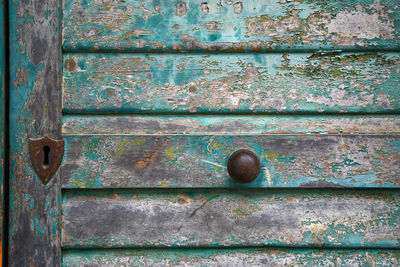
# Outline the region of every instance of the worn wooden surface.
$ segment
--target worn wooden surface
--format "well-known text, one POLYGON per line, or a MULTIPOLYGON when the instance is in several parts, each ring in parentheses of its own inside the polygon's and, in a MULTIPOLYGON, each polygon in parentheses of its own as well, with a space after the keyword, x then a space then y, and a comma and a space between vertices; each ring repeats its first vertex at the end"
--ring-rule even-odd
POLYGON ((330 190, 283 190, 237 189, 215 189, 189 190, 178 189, 99 191, 94 190, 73 192, 68 190, 63 194, 62 247, 67 248, 98 247, 187 246, 256 246, 263 245, 296 246, 355 247, 400 247, 400 191, 330 190))
POLYGON ((289 49, 365 49, 391 49, 399 47, 399 20, 400 12, 397 1, 389 0, 347 0, 343 1, 329 0, 312 1, 308 0, 289 1, 285 0, 251 1, 215 1, 189 0, 185 1, 147 0, 143 1, 131 0, 120 1, 78 0, 68 0, 64 3, 63 36, 63 49, 68 50, 120 50, 197 51, 263 51, 289 49))
POLYGON ((46 1, 38 0, 17 0, 9 2, 10 32, 10 160, 9 244, 8 259, 9 266, 58 266, 60 262, 60 226, 59 221, 60 213, 60 177, 56 174, 48 184, 44 185, 36 175, 31 165, 29 153, 28 138, 36 138, 48 135, 54 138, 60 138, 61 124, 61 65, 60 14, 60 0, 50 0, 46 1))
POLYGON ((110 250, 112 251, 100 250, 78 251, 74 250, 63 252, 63 266, 67 267, 90 266, 95 267, 100 266, 107 267, 116 266, 120 267, 137 266, 192 266, 196 267, 205 266, 263 266, 267 267, 284 266, 311 266, 315 267, 338 266, 396 266, 400 265, 400 252, 397 250, 378 250, 374 249, 362 250, 327 250, 321 249, 317 250, 301 249, 261 249, 250 248, 244 249, 171 249, 162 251, 158 250, 110 250))
POLYGON ((62 172, 62 187, 67 188, 88 188, 159 187, 235 187, 239 186, 256 187, 339 187, 343 186, 358 187, 398 187, 400 183, 400 135, 266 135, 244 136, 217 136, 203 135, 193 136, 171 135, 143 136, 103 136, 75 136, 65 137, 66 147, 62 172), (258 178, 251 183, 244 185, 234 182, 227 173, 226 164, 231 153, 244 147, 255 152, 261 161, 262 170, 258 178))
POLYGON ((221 135, 241 135, 264 134, 400 134, 400 115, 350 115, 348 116, 344 115, 320 115, 316 116, 296 115, 278 115, 280 116, 269 115, 265 116, 261 115, 256 116, 242 115, 209 115, 189 116, 183 115, 179 116, 175 115, 117 115, 113 116, 93 115, 69 115, 63 116, 62 127, 63 136, 97 135, 137 135, 160 134, 221 135))
POLYGON ((400 96, 398 88, 400 81, 400 53, 275 53, 271 54, 143 54, 64 54, 63 99, 63 108, 66 113, 145 112, 213 112, 219 113, 292 112, 391 112, 400 110, 400 96))
POLYGON ((5 16, 4 1, 2 0, 0 2, 0 267, 3 266, 3 245, 6 240, 4 230, 5 222, 4 211, 5 207, 4 198, 5 168, 5 137, 6 133, 5 112, 6 112, 5 103, 6 90, 7 90, 5 81, 6 73, 6 66, 5 62, 6 58, 5 51, 6 44, 5 27, 5 16))

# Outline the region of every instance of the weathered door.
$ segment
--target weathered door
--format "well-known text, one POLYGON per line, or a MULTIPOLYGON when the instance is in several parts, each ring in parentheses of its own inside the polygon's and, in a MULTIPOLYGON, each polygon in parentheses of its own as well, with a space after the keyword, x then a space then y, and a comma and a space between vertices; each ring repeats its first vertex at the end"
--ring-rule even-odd
MULTIPOLYGON (((279 265, 364 265, 368 266, 399 265, 400 229, 400 54, 400 4, 393 0, 247 1, 80 0, 20 1, 10 3, 11 64, 10 99, 10 134, 11 154, 9 261, 11 266, 141 266, 158 265, 216 266, 279 265), (29 153, 29 140, 46 136, 66 142, 62 166, 46 184, 35 173, 29 153), (242 184, 231 179, 226 168, 230 155, 241 148, 253 152, 260 162, 260 173, 254 181, 242 184)), ((39 158, 45 167, 57 155, 43 146, 39 158)))

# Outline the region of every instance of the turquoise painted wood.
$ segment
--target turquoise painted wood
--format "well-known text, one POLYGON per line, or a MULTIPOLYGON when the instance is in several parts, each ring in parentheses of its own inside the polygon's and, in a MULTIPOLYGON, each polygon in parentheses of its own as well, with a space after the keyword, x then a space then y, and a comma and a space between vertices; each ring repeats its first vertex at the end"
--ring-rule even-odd
POLYGON ((132 190, 114 190, 66 191, 63 195, 62 214, 62 247, 67 248, 110 248, 167 247, 214 247, 257 246, 322 247, 382 247, 400 248, 400 190, 312 190, 219 189, 213 188, 193 190, 188 189, 132 190))
POLYGON ((63 14, 63 105, 62 132, 66 142, 66 152, 61 171, 62 203, 62 233, 63 265, 68 266, 102 265, 119 266, 164 266, 276 265, 283 264, 314 266, 357 264, 368 266, 396 265, 398 261, 399 181, 400 174, 399 71, 399 10, 393 1, 290 1, 214 2, 192 1, 88 1, 73 0, 65 2, 63 14), (261 174, 252 184, 238 185, 227 175, 226 164, 229 155, 240 147, 256 151, 261 161, 261 174), (261 246, 256 249, 247 246, 261 246))
POLYGON ((395 135, 400 133, 400 115, 347 115, 343 114, 335 115, 250 115, 160 115, 143 115, 115 115, 111 116, 97 115, 67 115, 63 116, 62 127, 63 136, 116 135, 185 135, 257 135, 270 134, 283 135, 288 134, 292 135, 301 134, 389 134, 395 135))
POLYGON ((327 135, 272 135, 226 136, 202 135, 192 136, 188 135, 118 136, 114 135, 78 136, 65 137, 66 148, 62 170, 62 187, 67 188, 125 188, 148 187, 242 187, 396 187, 400 187, 400 135, 327 135), (243 185, 235 182, 230 178, 226 167, 229 156, 235 151, 243 148, 254 151, 261 163, 261 172, 257 179, 250 183, 243 185))
POLYGON ((102 266, 118 266, 122 267, 139 266, 182 266, 184 265, 195 266, 291 266, 325 267, 326 266, 398 266, 400 263, 400 252, 397 250, 381 250, 377 249, 359 250, 294 249, 239 248, 241 249, 195 249, 185 250, 181 249, 157 250, 142 249, 130 250, 68 250, 63 253, 63 266, 67 267, 102 266))
POLYGON ((63 117, 63 132, 66 142, 66 152, 62 169, 62 187, 67 188, 79 188, 196 187, 239 187, 244 185, 233 182, 227 173, 226 162, 231 153, 240 148, 250 148, 260 157, 263 172, 253 183, 243 186, 252 187, 399 187, 399 146, 397 141, 400 136, 400 120, 398 115, 304 116, 297 115, 275 116, 224 115, 178 116, 167 115, 159 116, 149 115, 95 116, 69 115, 63 117))
POLYGON ((122 1, 68 0, 64 4, 63 25, 63 49, 70 51, 94 50, 129 51, 261 51, 339 49, 398 49, 400 44, 399 20, 400 12, 397 1, 387 0, 349 0, 343 1, 323 0, 278 1, 274 0, 260 1, 217 1, 189 0, 185 1, 147 0, 143 1, 129 0, 122 1))
POLYGON ((16 0, 9 1, 10 77, 9 91, 10 121, 9 126, 10 140, 10 160, 9 201, 8 265, 17 267, 26 266, 59 266, 61 262, 60 237, 60 178, 58 174, 54 175, 50 182, 46 185, 38 178, 32 166, 29 153, 29 138, 37 138, 48 135, 56 139, 61 138, 61 61, 60 18, 61 12, 59 0, 32 0, 28 1, 16 0))
POLYGON ((2 0, 0 3, 0 266, 3 266, 3 245, 6 240, 4 233, 5 220, 4 215, 4 208, 6 204, 4 201, 4 192, 5 170, 5 135, 6 131, 5 118, 5 105, 6 85, 5 81, 6 71, 5 58, 6 60, 5 51, 5 25, 4 27, 5 20, 5 16, 4 1, 2 0))
POLYGON ((276 265, 325 266, 330 265, 395 266, 400 264, 400 90, 400 9, 397 1, 385 0, 211 1, 124 0, 120 1, 72 0, 61 1, 10 1, 10 171, 9 266, 221 266, 276 265), (66 140, 65 153, 61 169, 45 186, 32 169, 27 140, 45 135, 66 140), (244 147, 255 152, 261 161, 261 173, 254 182, 244 185, 233 182, 226 170, 227 159, 232 152, 244 147))
POLYGON ((218 54, 112 54, 64 54, 63 109, 65 113, 147 113, 151 112, 176 113, 261 113, 354 112, 398 112, 400 108, 400 92, 397 87, 400 82, 400 57, 398 53, 328 53, 218 54))

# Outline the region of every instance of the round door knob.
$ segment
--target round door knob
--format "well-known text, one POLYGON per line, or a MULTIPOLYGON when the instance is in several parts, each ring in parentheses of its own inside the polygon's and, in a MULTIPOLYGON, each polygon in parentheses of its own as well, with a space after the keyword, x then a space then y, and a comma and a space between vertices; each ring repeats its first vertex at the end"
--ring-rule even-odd
POLYGON ((256 179, 260 172, 260 162, 256 154, 251 151, 244 149, 233 152, 228 160, 227 167, 229 175, 237 182, 242 183, 249 183, 256 179))

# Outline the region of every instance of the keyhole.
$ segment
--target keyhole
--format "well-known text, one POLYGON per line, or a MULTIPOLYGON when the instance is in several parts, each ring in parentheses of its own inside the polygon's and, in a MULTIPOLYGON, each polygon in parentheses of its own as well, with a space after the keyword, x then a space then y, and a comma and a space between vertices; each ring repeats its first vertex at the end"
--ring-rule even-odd
POLYGON ((44 156, 43 163, 43 167, 47 168, 49 164, 49 159, 50 147, 48 146, 44 146, 43 148, 44 156))

